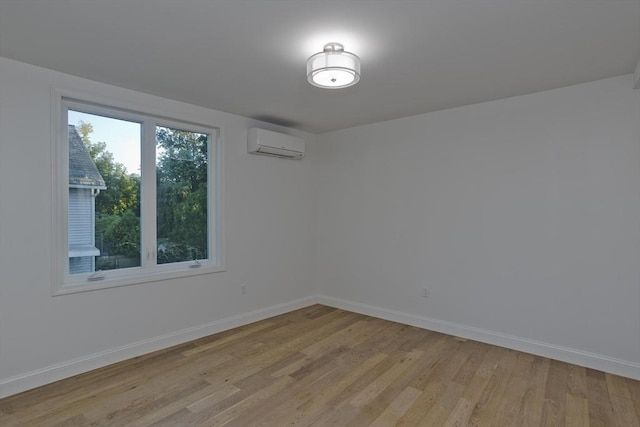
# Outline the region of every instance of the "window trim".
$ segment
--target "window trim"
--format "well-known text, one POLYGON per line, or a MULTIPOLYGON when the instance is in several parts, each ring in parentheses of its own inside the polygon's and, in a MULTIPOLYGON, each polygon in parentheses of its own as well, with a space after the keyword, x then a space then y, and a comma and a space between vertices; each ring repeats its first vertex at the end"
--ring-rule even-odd
MULTIPOLYGON (((53 296, 195 276, 225 271, 224 180, 224 127, 218 123, 202 124, 191 119, 182 111, 137 105, 126 100, 110 98, 106 96, 51 87, 51 106, 52 148, 51 163, 52 177, 51 198, 52 262, 51 267, 53 296), (209 260, 200 260, 201 268, 190 268, 194 261, 165 264, 155 264, 155 257, 151 267, 143 253, 143 248, 148 247, 150 233, 155 236, 155 216, 150 227, 141 227, 141 267, 104 271, 105 279, 97 281, 87 280, 92 273, 70 276, 68 268, 68 154, 67 115, 65 111, 70 105, 81 111, 141 123, 141 165, 145 164, 144 155, 152 157, 146 161, 155 164, 155 158, 152 150, 144 149, 145 144, 155 144, 155 132, 144 133, 144 125, 163 126, 210 134, 208 154, 209 171, 207 184, 209 191, 208 208, 209 260)), ((142 175, 141 200, 145 198, 155 200, 155 171, 142 175)), ((144 203, 141 207, 141 218, 148 224, 150 214, 144 212, 144 203)))

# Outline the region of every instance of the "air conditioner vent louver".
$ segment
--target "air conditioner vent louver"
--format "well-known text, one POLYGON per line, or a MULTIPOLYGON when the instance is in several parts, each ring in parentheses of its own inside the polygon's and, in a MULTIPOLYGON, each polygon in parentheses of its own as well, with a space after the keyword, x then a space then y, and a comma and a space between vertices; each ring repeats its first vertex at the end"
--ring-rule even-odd
POLYGON ((305 143, 304 139, 294 136, 266 130, 258 128, 250 128, 248 131, 248 152, 251 153, 289 159, 300 159, 304 156, 305 148, 305 143))

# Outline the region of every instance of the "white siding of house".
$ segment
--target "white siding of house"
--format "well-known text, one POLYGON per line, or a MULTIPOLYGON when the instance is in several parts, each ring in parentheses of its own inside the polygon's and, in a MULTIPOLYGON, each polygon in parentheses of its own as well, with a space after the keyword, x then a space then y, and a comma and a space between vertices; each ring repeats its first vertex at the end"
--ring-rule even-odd
POLYGON ((85 273, 90 272, 94 270, 94 257, 86 256, 81 257, 69 257, 69 270, 71 274, 85 273))
MULTIPOLYGON (((94 246, 94 202, 90 188, 69 188, 69 207, 68 211, 69 219, 68 233, 69 247, 71 252, 74 248, 84 247, 85 248, 94 246)), ((93 271, 95 260, 93 256, 82 256, 80 257, 71 257, 69 263, 70 267, 69 272, 73 274, 93 271)))

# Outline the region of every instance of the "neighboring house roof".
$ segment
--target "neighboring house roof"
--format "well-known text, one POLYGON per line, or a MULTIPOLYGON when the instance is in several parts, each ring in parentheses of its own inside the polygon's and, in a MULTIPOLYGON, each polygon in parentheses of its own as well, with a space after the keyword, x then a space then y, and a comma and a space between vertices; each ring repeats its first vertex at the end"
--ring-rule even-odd
POLYGON ((69 125, 69 184, 75 186, 83 186, 95 188, 106 189, 105 181, 99 172, 77 130, 74 125, 69 125))

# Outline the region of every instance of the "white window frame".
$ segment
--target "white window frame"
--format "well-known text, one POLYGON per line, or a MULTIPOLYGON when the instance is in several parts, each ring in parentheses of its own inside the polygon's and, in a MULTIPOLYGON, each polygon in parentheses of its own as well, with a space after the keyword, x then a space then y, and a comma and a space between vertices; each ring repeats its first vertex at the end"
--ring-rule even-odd
POLYGON ((53 88, 52 93, 52 241, 52 292, 53 296, 207 274, 225 271, 224 236, 224 171, 222 133, 222 126, 214 124, 205 125, 189 120, 182 115, 133 105, 121 100, 113 101, 104 97, 53 88), (140 123, 141 127, 141 255, 141 266, 97 272, 69 275, 68 238, 68 109, 140 123), (156 264, 156 225, 155 208, 156 200, 155 151, 156 145, 155 132, 156 126, 210 134, 208 151, 208 246, 208 259, 164 264, 156 264))

